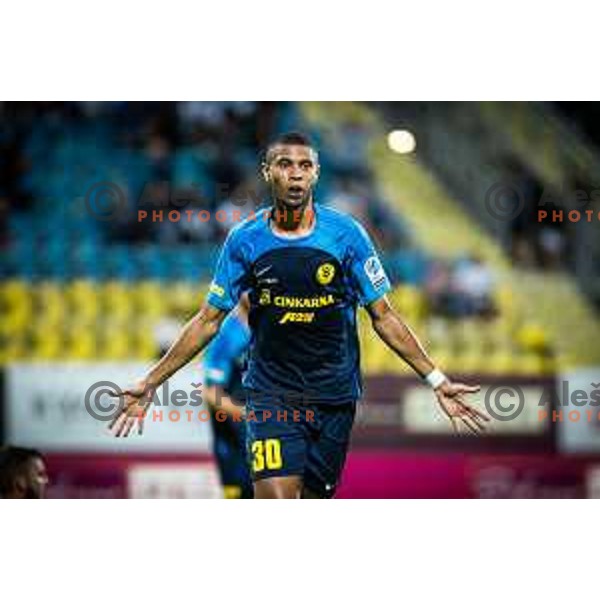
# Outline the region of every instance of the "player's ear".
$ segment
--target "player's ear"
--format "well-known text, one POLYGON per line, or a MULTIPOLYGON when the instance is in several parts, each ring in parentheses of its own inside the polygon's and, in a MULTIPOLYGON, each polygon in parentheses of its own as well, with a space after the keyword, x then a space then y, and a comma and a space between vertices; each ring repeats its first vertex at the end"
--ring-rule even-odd
POLYGON ((317 183, 319 178, 320 172, 320 167, 318 163, 317 163, 311 177, 312 181, 311 182, 311 186, 315 186, 317 183))
POLYGON ((269 165, 265 162, 263 162, 261 166, 261 171, 263 178, 266 183, 270 183, 270 176, 269 165))

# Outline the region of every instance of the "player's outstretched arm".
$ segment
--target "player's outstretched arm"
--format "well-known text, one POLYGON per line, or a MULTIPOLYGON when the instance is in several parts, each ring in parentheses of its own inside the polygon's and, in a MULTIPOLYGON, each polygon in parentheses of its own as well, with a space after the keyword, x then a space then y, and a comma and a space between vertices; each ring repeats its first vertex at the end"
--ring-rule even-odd
POLYGON ((472 432, 477 433, 485 429, 484 422, 489 421, 489 417, 466 403, 463 395, 480 391, 480 387, 459 383, 452 382, 439 371, 431 360, 415 335, 390 304, 386 295, 366 306, 371 319, 374 330, 382 340, 418 374, 432 386, 437 399, 443 411, 450 420, 456 432, 456 426, 455 419, 459 419, 472 432))
POLYGON ((124 405, 111 422, 109 427, 118 436, 128 436, 135 423, 138 422, 138 431, 141 435, 143 428, 143 420, 150 405, 154 390, 186 364, 207 345, 216 334, 227 312, 205 304, 201 309, 184 327, 177 338, 166 353, 133 388, 125 390, 122 394, 125 400, 124 405))

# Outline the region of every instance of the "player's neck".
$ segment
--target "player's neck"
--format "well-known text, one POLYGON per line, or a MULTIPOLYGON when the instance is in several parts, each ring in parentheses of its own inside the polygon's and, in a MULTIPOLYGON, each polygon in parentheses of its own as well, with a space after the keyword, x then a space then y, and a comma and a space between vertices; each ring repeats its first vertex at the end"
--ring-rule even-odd
POLYGON ((312 197, 304 207, 293 209, 282 207, 274 206, 271 212, 270 224, 273 231, 277 233, 296 235, 304 235, 310 232, 314 225, 315 215, 312 197))

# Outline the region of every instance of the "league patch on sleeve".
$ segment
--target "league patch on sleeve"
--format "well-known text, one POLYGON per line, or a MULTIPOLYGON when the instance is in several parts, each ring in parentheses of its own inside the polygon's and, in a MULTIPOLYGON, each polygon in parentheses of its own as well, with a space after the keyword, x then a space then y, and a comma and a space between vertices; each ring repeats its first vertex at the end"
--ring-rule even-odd
POLYGON ((370 281, 375 288, 378 288, 386 282, 387 278, 384 270, 379 259, 375 256, 371 256, 365 261, 364 265, 364 269, 367 276, 370 281))
POLYGON ((219 297, 223 297, 225 293, 224 289, 213 281, 210 286, 209 288, 209 292, 214 294, 218 296, 219 297))

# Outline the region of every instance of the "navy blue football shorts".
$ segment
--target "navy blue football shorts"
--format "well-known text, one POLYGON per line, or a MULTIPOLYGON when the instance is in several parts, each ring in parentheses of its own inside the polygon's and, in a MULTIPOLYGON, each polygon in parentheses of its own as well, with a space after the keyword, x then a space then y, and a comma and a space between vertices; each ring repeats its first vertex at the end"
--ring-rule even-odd
POLYGON ((322 401, 284 400, 262 395, 255 391, 247 391, 246 412, 247 444, 251 475, 254 481, 267 478, 296 475, 303 479, 304 487, 321 498, 333 497, 345 462, 357 404, 353 401, 337 404, 329 404, 322 401))

